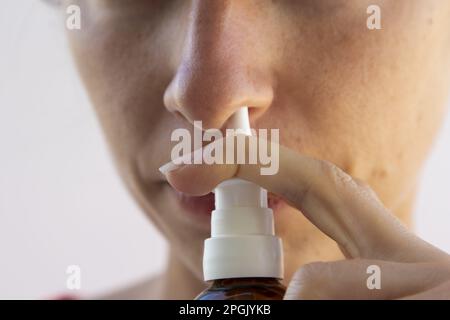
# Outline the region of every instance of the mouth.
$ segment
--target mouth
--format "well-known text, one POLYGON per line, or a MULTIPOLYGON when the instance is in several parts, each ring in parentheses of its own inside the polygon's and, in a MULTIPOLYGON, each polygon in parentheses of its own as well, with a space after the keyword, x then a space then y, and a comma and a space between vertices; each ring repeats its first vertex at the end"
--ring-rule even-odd
POLYGON ((214 193, 211 192, 205 195, 201 196, 191 196, 184 193, 178 191, 172 188, 172 189, 176 195, 178 200, 180 204, 187 213, 198 215, 210 215, 212 210, 215 208, 214 203, 214 193))
MULTIPOLYGON (((214 200, 214 193, 212 192, 202 196, 192 196, 178 191, 170 187, 176 196, 177 199, 182 208, 189 214, 194 215, 206 216, 210 216, 211 212, 215 209, 214 200)), ((268 207, 272 209, 275 215, 281 208, 286 202, 280 197, 268 191, 268 207)))

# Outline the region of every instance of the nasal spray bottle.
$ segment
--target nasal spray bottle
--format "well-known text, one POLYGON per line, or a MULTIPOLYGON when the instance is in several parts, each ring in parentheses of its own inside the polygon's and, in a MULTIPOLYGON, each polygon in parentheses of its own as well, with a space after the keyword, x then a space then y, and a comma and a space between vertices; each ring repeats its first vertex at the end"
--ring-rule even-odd
MULTIPOLYGON (((255 184, 242 179, 234 178, 221 182, 215 189, 215 208, 212 212, 211 223, 211 237, 205 241, 204 246, 203 268, 205 281, 211 282, 211 286, 198 296, 196 300, 272 300, 283 299, 285 288, 280 281, 283 277, 283 260, 281 239, 275 236, 274 227, 273 211, 268 207, 267 191, 255 184)), ((248 112, 247 107, 242 107, 230 118, 230 127, 244 134, 251 135, 248 112)))

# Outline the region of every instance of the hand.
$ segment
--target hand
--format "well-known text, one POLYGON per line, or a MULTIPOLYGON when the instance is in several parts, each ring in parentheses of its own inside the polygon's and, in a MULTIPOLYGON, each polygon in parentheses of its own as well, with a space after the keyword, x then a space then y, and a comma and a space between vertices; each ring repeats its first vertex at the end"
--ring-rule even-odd
POLYGON ((360 181, 353 178, 331 163, 301 155, 280 145, 279 171, 276 175, 268 176, 260 175, 260 165, 165 165, 165 173, 170 184, 180 191, 195 195, 202 195, 208 193, 220 182, 234 176, 254 182, 280 196, 293 206, 297 208, 314 224, 323 232, 336 241, 347 259, 342 261, 313 263, 305 265, 298 270, 289 284, 285 299, 450 299, 450 256, 416 236, 411 232, 392 214, 385 208, 371 188, 360 181), (381 277, 381 288, 370 290, 366 282, 370 276, 367 272, 369 266, 378 266, 381 277))

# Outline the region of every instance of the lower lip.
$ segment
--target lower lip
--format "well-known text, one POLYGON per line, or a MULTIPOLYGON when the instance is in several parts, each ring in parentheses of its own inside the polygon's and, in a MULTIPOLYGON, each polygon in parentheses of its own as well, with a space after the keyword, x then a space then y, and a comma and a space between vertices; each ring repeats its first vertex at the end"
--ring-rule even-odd
MULTIPOLYGON (((176 191, 173 189, 175 193, 179 202, 186 212, 191 214, 202 215, 210 215, 215 208, 214 203, 214 193, 211 192, 203 196, 190 196, 186 194, 176 191)), ((269 193, 268 198, 268 206, 276 213, 285 202, 279 197, 273 194, 269 193)))
POLYGON ((202 196, 191 196, 175 191, 177 197, 179 202, 185 211, 189 213, 195 214, 206 215, 210 215, 212 210, 214 210, 214 194, 211 192, 206 195, 202 196))

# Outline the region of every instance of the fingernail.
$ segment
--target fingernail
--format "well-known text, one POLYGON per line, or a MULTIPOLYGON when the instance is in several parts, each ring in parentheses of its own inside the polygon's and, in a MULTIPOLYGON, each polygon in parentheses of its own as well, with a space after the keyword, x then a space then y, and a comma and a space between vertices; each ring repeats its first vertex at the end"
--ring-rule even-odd
POLYGON ((193 164, 201 164, 203 159, 203 152, 202 148, 196 150, 195 151, 184 155, 180 157, 165 164, 159 168, 159 171, 165 175, 168 173, 178 169, 186 165, 193 164))
POLYGON ((193 163, 192 161, 194 154, 195 156, 195 151, 194 153, 189 153, 167 163, 161 166, 159 169, 160 172, 165 175, 170 172, 174 171, 182 167, 187 164, 193 163))
POLYGON ((168 173, 178 169, 182 167, 184 164, 177 165, 171 161, 161 166, 159 169, 160 172, 165 175, 168 173))

